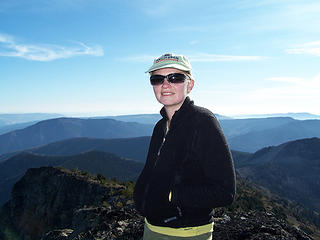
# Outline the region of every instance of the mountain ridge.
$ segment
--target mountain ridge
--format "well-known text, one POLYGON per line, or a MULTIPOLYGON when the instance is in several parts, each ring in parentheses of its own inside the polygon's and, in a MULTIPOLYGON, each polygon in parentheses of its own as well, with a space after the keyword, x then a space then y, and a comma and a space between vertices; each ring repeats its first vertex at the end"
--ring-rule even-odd
POLYGON ((69 169, 77 169, 87 171, 92 174, 96 174, 100 173, 109 178, 116 178, 120 180, 136 180, 144 165, 143 163, 119 157, 114 154, 93 150, 90 151, 70 156, 49 156, 27 152, 23 152, 13 157, 9 160, 0 164, 0 206, 4 204, 9 198, 12 187, 25 173, 29 168, 33 168, 47 166, 62 166, 69 169))
MULTIPOLYGON (((154 124, 143 124, 136 122, 127 122, 104 118, 100 119, 64 118, 59 118, 39 122, 31 126, 4 134, 0 136, 0 156, 6 153, 22 150, 66 139, 78 137, 82 137, 103 138, 107 139, 114 138, 124 138, 144 136, 151 136, 154 124)), ((287 117, 271 117, 273 118, 245 119, 221 119, 220 124, 229 143, 230 148, 234 150, 246 152, 254 152, 266 146, 274 146, 288 141, 305 138, 316 137, 320 137, 320 120, 297 120, 287 117)), ((138 115, 139 118, 144 116, 138 115)))
POLYGON ((56 118, 63 117, 65 116, 63 114, 53 113, 0 113, 0 122, 4 123, 2 124, 4 125, 8 125, 22 123, 30 122, 39 121, 56 118))
POLYGON ((287 142, 278 146, 264 148, 249 156, 245 164, 240 167, 237 170, 241 176, 251 180, 252 181, 269 189, 283 197, 294 200, 301 203, 320 213, 320 138, 310 138, 287 142))
POLYGON ((85 137, 81 137, 66 139, 51 143, 45 145, 22 150, 23 151, 12 152, 5 154, 0 155, 0 163, 24 151, 51 156, 69 156, 78 154, 82 152, 86 152, 90 150, 95 150, 114 153, 119 156, 142 162, 144 162, 146 157, 151 136, 142 136, 144 137, 125 138, 103 139, 85 137))
MULTIPOLYGON (((307 138, 316 137, 320 137, 320 120, 293 120, 287 119, 287 122, 273 124, 266 128, 266 126, 262 124, 264 120, 260 121, 262 125, 261 127, 257 127, 253 130, 248 130, 249 131, 242 130, 242 133, 237 134, 232 136, 226 131, 226 137, 230 145, 231 149, 241 151, 250 152, 254 152, 264 147, 271 146, 275 146, 289 141, 307 138)), ((250 129, 254 129, 254 126, 250 126, 250 129)), ((225 130, 223 123, 222 121, 222 126, 225 130)), ((274 120, 273 118, 268 121, 274 120)), ((285 119, 280 120, 284 121, 285 119)))
MULTIPOLYGON (((140 163, 141 168, 137 168, 133 166, 132 172, 130 174, 129 178, 134 179, 137 177, 145 162, 151 137, 141 137, 125 139, 93 139, 82 137, 84 138, 79 138, 63 140, 40 147, 29 149, 25 151, 12 153, 1 156, 4 158, 0 162, 0 205, 4 203, 9 197, 9 193, 13 185, 29 167, 54 166, 61 165, 66 166, 65 163, 68 159, 77 159, 80 157, 85 158, 84 154, 96 151, 119 156, 120 159, 130 159, 140 163)), ((232 155, 235 160, 235 165, 237 166, 243 164, 251 154, 234 151, 232 151, 232 155)), ((84 166, 77 168, 97 174, 97 171, 90 170, 89 159, 96 159, 93 153, 92 156, 89 156, 84 166)), ((116 177, 120 179, 124 179, 124 176, 117 176, 104 172, 105 176, 112 177, 116 177)), ((74 163, 72 167, 76 167, 74 163)), ((70 169, 72 166, 68 166, 70 169)))
POLYGON ((235 118, 258 118, 275 117, 290 117, 299 120, 316 119, 320 119, 320 115, 313 114, 306 112, 289 112, 287 113, 279 113, 261 114, 255 114, 239 115, 232 116, 235 118))
POLYGON ((117 121, 112 119, 90 119, 68 118, 58 118, 56 119, 44 120, 26 128, 0 135, 0 154, 2 154, 46 144, 60 140, 76 137, 83 137, 81 136, 100 138, 123 138, 143 136, 150 136, 152 132, 153 126, 151 125, 145 125, 137 123, 133 123, 117 121))

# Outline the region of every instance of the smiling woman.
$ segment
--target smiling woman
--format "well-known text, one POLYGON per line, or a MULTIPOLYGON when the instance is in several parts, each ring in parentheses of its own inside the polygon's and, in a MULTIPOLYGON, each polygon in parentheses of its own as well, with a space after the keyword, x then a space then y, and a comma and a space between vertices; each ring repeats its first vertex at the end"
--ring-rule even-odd
POLYGON ((163 105, 161 112, 162 118, 156 125, 154 129, 145 166, 135 186, 134 197, 137 210, 145 217, 144 240, 159 239, 189 239, 208 240, 212 239, 214 208, 228 205, 232 203, 235 193, 235 175, 232 157, 228 145, 216 118, 209 110, 195 105, 188 96, 194 85, 194 80, 191 73, 191 66, 187 58, 181 55, 165 54, 155 60, 149 71, 150 79, 156 99, 163 105))
POLYGON ((162 76, 163 82, 159 84, 153 84, 153 88, 156 98, 165 108, 170 122, 175 111, 176 111, 180 108, 188 94, 190 93, 194 85, 194 80, 185 75, 182 71, 174 68, 164 68, 153 71, 150 80, 155 79, 154 77, 157 76, 157 77, 162 76), (176 79, 180 77, 180 76, 181 80, 177 82, 172 82, 176 79), (182 75, 176 75, 181 73, 182 75))

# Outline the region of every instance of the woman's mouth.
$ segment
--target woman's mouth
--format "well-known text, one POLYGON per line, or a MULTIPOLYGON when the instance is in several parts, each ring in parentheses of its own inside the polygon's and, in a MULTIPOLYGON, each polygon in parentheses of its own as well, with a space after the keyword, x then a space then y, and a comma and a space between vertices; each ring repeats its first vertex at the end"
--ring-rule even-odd
POLYGON ((161 94, 164 96, 169 96, 175 94, 172 92, 162 92, 161 94))

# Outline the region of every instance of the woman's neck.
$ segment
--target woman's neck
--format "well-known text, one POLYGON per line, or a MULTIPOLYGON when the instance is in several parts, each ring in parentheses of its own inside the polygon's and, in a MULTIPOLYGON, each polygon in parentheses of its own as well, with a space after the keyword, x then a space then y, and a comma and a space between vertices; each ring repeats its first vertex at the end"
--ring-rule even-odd
POLYGON ((170 122, 172 119, 172 118, 176 111, 178 111, 182 105, 181 103, 179 106, 165 106, 165 108, 169 122, 170 124, 170 122))

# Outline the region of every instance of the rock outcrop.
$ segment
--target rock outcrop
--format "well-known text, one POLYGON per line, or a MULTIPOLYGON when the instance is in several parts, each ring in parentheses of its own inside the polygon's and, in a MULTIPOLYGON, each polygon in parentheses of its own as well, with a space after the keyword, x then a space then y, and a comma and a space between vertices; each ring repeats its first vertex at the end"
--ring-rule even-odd
POLYGON ((217 217, 215 221, 215 227, 213 235, 213 239, 226 240, 234 239, 241 240, 245 239, 256 240, 276 240, 280 239, 287 240, 308 240, 313 239, 304 232, 297 227, 291 226, 285 221, 277 218, 274 213, 269 212, 257 211, 250 211, 246 213, 241 212, 239 213, 228 212, 228 211, 223 213, 222 217, 217 217))
MULTIPOLYGON (((0 220, 2 226, 0 236, 5 239, 9 234, 19 236, 15 239, 28 240, 85 240, 142 239, 144 218, 135 210, 131 197, 133 184, 122 184, 106 179, 102 176, 93 177, 83 172, 74 172, 58 168, 43 167, 36 169, 29 169, 25 175, 14 187, 11 200, 3 207, 0 220)), ((271 210, 259 208, 245 211, 241 208, 233 209, 217 208, 214 231, 214 239, 262 239, 307 240, 313 239, 300 229, 289 224, 285 219, 281 218, 271 210)))
POLYGON ((16 183, 12 191, 12 195, 11 199, 4 207, 9 214, 12 225, 16 228, 23 239, 39 239, 45 233, 53 229, 71 228, 74 221, 74 217, 79 210, 87 206, 107 206, 116 205, 120 199, 121 191, 126 187, 118 184, 101 184, 101 179, 95 179, 83 172, 77 173, 51 167, 36 168, 29 169, 22 179, 16 183))

